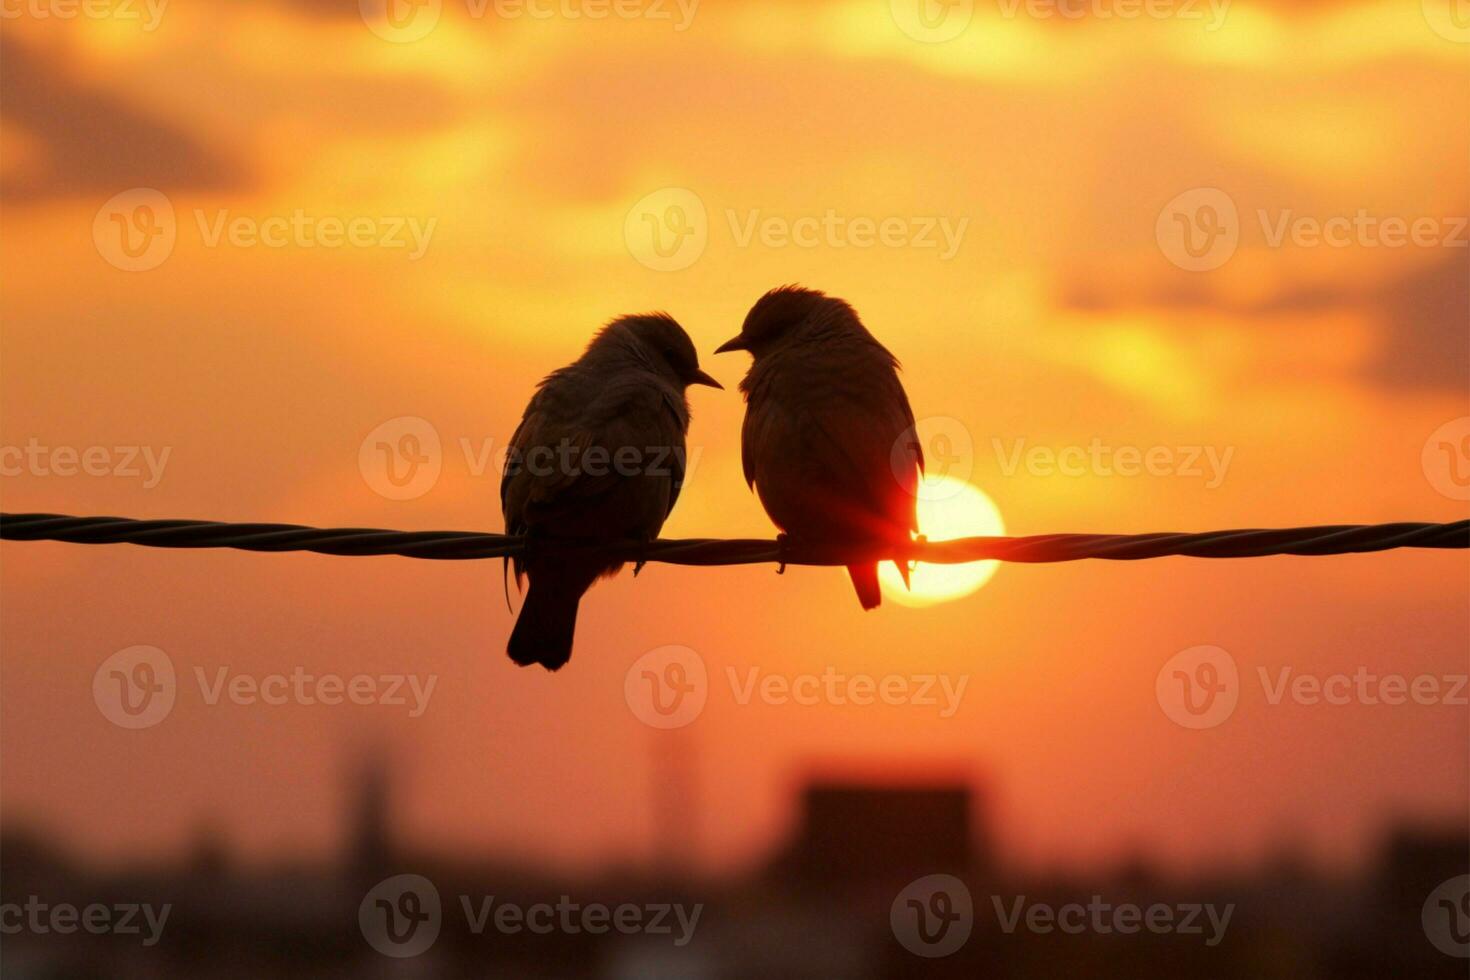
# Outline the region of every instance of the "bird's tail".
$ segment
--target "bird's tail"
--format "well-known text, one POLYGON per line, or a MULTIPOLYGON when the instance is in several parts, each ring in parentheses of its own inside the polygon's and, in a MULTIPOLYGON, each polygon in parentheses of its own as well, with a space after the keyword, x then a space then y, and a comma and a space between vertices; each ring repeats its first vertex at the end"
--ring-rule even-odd
POLYGON ((556 671, 567 663, 571 657, 576 620, 580 599, 586 587, 577 588, 575 583, 557 578, 537 579, 533 576, 507 646, 507 654, 519 667, 538 663, 550 671, 556 671))
POLYGON ((878 607, 881 603, 881 591, 878 574, 878 565, 874 563, 847 566, 848 572, 864 610, 870 610, 878 607))

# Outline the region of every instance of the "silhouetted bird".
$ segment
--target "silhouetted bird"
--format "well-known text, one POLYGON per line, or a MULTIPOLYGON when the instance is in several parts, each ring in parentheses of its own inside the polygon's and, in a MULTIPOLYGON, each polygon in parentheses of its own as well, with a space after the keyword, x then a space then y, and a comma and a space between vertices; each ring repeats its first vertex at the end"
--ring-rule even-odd
MULTIPOLYGON (((747 314, 740 334, 715 351, 747 350, 754 356, 752 367, 740 386, 748 403, 742 434, 743 472, 775 524, 795 541, 883 545, 908 541, 916 528, 917 487, 923 460, 909 403, 897 374, 898 361, 870 334, 850 304, 819 292, 792 286, 775 289, 763 296, 747 314)), ((848 570, 864 609, 876 608, 881 602, 877 562, 849 565, 848 570)), ((907 582, 907 565, 897 565, 907 582)))
POLYGON ((511 659, 521 666, 537 663, 556 671, 570 659, 579 600, 599 576, 616 574, 623 563, 600 558, 535 553, 536 540, 575 539, 588 544, 656 538, 679 495, 685 471, 685 438, 690 420, 686 389, 691 384, 723 387, 699 367, 696 350, 682 327, 665 313, 623 317, 601 329, 578 360, 543 379, 511 441, 501 484, 502 507, 507 534, 526 534, 533 540, 529 555, 513 562, 518 582, 526 577, 530 585, 507 647, 511 659))

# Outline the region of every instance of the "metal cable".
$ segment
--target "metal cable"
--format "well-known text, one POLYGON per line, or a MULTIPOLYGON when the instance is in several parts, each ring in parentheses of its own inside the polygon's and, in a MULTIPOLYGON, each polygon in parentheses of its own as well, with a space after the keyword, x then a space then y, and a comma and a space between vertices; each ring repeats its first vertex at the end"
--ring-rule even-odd
POLYGON ((527 552, 595 551, 612 559, 700 566, 772 563, 799 565, 838 565, 883 559, 952 564, 994 559, 1011 562, 1044 563, 1087 559, 1136 560, 1162 557, 1237 558, 1277 555, 1324 555, 1374 552, 1401 548, 1470 549, 1470 520, 1447 523, 1406 523, 1235 530, 1193 533, 1111 534, 1053 534, 1024 537, 979 537, 940 541, 919 540, 903 546, 818 545, 783 539, 687 539, 609 544, 525 538, 491 533, 459 531, 401 531, 353 528, 325 529, 283 524, 246 524, 183 520, 137 520, 113 517, 78 517, 44 514, 0 514, 0 539, 20 541, 50 540, 84 544, 128 543, 159 548, 226 548, 263 552, 302 551, 341 556, 395 555, 429 560, 467 560, 511 557, 527 552))

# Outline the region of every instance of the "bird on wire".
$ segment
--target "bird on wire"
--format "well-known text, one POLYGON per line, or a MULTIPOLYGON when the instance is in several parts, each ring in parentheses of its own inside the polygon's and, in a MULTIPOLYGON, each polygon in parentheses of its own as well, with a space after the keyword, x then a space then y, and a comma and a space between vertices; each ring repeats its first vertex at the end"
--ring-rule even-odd
MULTIPOLYGON (((898 376, 898 361, 867 329, 849 303, 814 290, 791 286, 773 289, 758 300, 746 316, 740 333, 715 352, 746 350, 754 360, 740 387, 748 403, 741 436, 744 475, 774 523, 792 540, 819 544, 868 543, 877 548, 910 541, 917 528, 917 497, 923 457, 910 404, 898 376)), ((848 571, 864 610, 882 603, 876 561, 848 565, 848 571)), ((906 584, 910 569, 897 563, 906 584)))
POLYGON ((528 552, 512 560, 517 582, 527 581, 525 597, 506 650, 517 665, 540 664, 553 672, 569 662, 580 598, 599 577, 616 575, 623 563, 591 555, 538 555, 535 543, 548 538, 592 544, 655 539, 679 496, 685 474, 686 436, 690 419, 687 390, 690 385, 722 386, 700 368, 696 349, 684 329, 666 313, 625 316, 600 329, 579 359, 542 379, 511 440, 502 476, 501 501, 507 534, 528 535, 528 552))

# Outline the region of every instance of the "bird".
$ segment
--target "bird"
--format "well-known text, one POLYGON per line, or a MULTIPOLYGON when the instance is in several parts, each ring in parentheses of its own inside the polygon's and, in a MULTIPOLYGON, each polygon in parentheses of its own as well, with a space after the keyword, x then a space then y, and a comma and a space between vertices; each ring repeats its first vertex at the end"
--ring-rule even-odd
POLYGON ((619 316, 599 330, 578 359, 544 377, 530 400, 508 446, 500 489, 506 533, 527 537, 527 551, 512 561, 517 584, 527 584, 524 599, 506 648, 511 660, 522 667, 537 664, 556 672, 570 660, 580 599, 599 578, 614 576, 624 563, 589 554, 536 552, 538 542, 553 540, 592 544, 655 539, 679 497, 685 475, 686 437, 690 420, 688 386, 724 387, 700 368, 695 346, 682 326, 666 313, 619 316))
MULTIPOLYGON (((765 293, 749 311, 738 335, 719 347, 715 353, 743 350, 752 354, 753 364, 740 386, 747 404, 742 430, 742 471, 771 519, 789 540, 824 545, 870 544, 876 549, 908 542, 918 530, 917 493, 924 462, 909 401, 898 376, 899 362, 865 327, 854 308, 845 301, 802 286, 782 286, 765 293)), ((877 560, 849 564, 847 570, 864 610, 881 605, 877 560)), ((897 563, 906 584, 910 572, 905 562, 897 563)))

